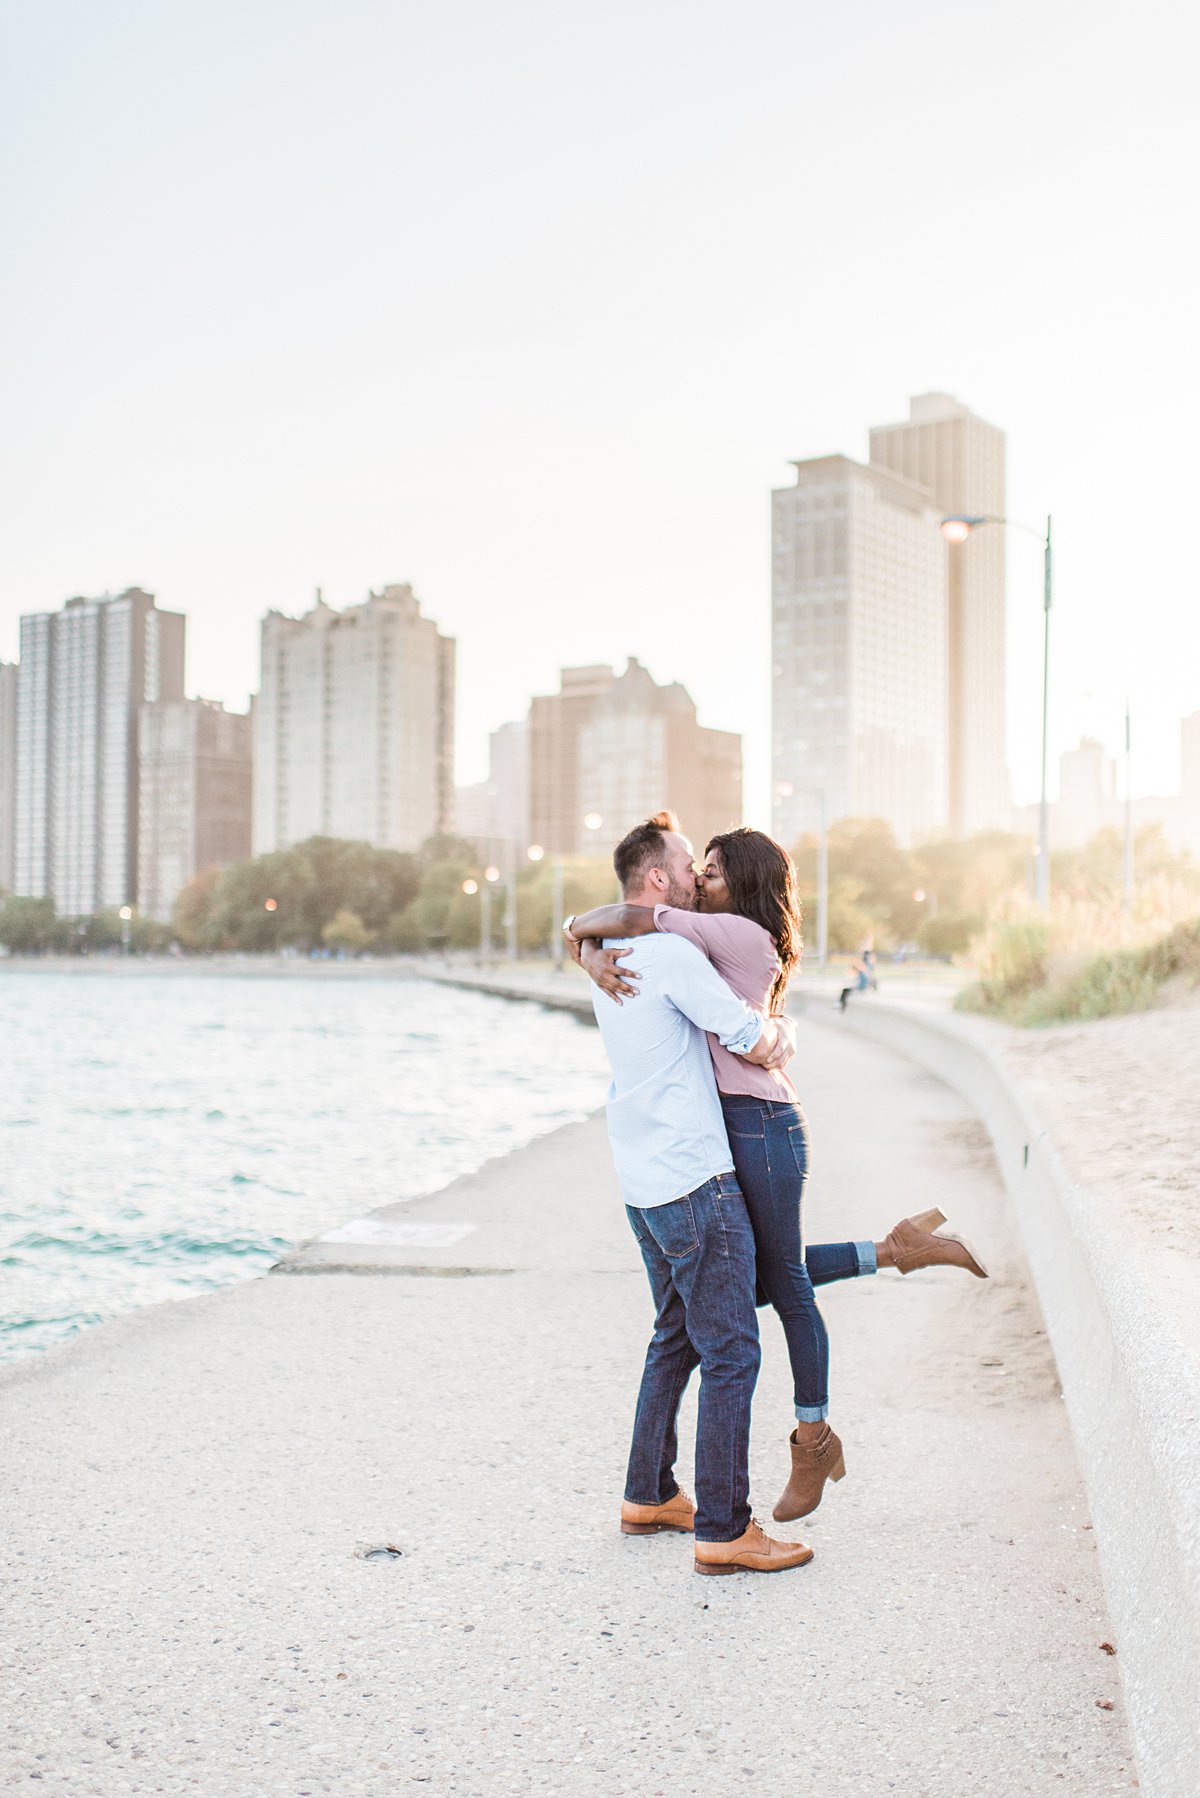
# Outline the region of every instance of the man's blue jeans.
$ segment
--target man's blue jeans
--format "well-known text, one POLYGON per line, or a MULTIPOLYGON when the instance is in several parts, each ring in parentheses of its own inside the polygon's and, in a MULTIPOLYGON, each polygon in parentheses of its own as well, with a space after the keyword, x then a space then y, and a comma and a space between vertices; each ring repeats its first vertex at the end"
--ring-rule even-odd
POLYGON ((688 1379, 698 1364, 701 1372, 696 1450, 696 1538, 706 1541, 729 1542, 742 1534, 750 1522, 748 1456, 751 1404, 760 1361, 755 1295, 755 1246, 745 1202, 733 1173, 716 1175, 686 1197, 652 1209, 625 1208, 645 1262, 656 1309, 655 1330, 647 1351, 637 1406, 625 1496, 633 1504, 663 1504, 677 1489, 674 1468, 677 1452, 677 1412, 688 1379))

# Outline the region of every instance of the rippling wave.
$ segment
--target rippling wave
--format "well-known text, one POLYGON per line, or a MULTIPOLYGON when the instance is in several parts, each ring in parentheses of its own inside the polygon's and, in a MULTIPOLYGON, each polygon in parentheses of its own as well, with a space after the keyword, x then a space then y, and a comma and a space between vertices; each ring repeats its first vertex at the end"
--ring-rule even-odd
POLYGON ((8 969, 0 975, 0 1357, 31 1353, 123 1310, 212 1288, 263 1271, 292 1245, 381 1205, 427 1192, 601 1103, 606 1079, 598 1034, 572 1017, 420 980, 295 978, 141 972, 120 979, 8 969))

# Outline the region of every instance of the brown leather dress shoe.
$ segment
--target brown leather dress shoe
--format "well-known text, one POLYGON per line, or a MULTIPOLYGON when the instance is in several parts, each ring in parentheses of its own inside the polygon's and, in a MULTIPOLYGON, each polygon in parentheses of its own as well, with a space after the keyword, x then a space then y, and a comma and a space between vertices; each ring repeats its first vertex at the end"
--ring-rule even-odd
POLYGON ((841 1440, 827 1425, 823 1435, 811 1442, 798 1442, 795 1433, 789 1438, 793 1470, 788 1483, 773 1511, 775 1521, 790 1521, 807 1516, 819 1507, 826 1480, 839 1481, 846 1475, 841 1440))
POLYGON ((956 1236, 933 1234, 946 1220, 940 1210, 934 1209, 899 1222, 885 1239, 893 1264, 902 1275, 930 1266, 957 1266, 981 1278, 989 1277, 986 1268, 966 1243, 956 1236))
POLYGON ((693 1501, 680 1489, 665 1503, 658 1505, 639 1505, 626 1500, 621 1503, 621 1533, 633 1535, 643 1535, 672 1530, 691 1533, 694 1528, 695 1507, 693 1501))
POLYGON ((725 1575, 741 1571, 774 1572, 805 1564, 813 1558, 813 1550, 805 1544, 779 1541, 768 1537, 754 1518, 739 1538, 729 1542, 695 1542, 695 1572, 707 1575, 725 1575))

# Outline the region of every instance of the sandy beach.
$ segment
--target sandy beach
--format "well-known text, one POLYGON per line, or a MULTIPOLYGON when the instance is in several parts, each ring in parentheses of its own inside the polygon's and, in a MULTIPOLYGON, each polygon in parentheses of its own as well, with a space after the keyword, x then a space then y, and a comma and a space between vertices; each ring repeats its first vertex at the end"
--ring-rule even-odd
POLYGON ((1029 1087, 1069 1174, 1085 1191, 1097 1218, 1151 1279, 1181 1338, 1200 1351, 1200 994, 1189 992, 1154 1010, 1037 1031, 1005 1030, 1000 1038, 1003 1060, 1029 1087))

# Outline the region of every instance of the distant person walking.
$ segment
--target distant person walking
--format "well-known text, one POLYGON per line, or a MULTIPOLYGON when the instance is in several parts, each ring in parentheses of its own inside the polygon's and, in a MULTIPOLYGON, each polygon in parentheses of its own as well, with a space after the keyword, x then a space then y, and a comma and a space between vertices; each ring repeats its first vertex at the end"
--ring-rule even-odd
POLYGON ((869 990, 878 992, 878 984, 873 936, 867 936, 860 945, 855 960, 851 965, 852 982, 842 989, 839 998, 840 1009, 845 1012, 851 993, 869 990))

